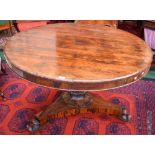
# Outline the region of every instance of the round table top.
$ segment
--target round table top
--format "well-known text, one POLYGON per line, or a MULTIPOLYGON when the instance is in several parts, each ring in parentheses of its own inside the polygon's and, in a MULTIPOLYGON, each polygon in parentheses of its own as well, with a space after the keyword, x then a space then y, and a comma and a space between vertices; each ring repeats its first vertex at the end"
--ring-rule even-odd
POLYGON ((58 24, 53 24, 42 26, 16 34, 6 44, 4 52, 9 66, 18 74, 25 79, 47 86, 59 89, 70 90, 95 90, 108 89, 125 85, 133 82, 144 76, 144 75, 149 69, 152 59, 152 52, 143 40, 132 34, 121 30, 100 25, 83 25, 72 23, 60 23, 58 24))

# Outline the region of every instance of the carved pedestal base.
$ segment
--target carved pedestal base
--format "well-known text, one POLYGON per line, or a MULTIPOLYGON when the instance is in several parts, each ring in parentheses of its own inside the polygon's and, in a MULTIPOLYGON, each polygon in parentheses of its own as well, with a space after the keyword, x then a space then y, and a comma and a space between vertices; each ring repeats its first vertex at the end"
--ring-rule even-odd
POLYGON ((32 132, 38 129, 39 129, 39 127, 43 125, 51 118, 61 118, 75 115, 83 113, 103 113, 108 115, 112 115, 121 119, 124 121, 128 121, 130 120, 130 116, 125 109, 120 106, 103 100, 100 96, 88 93, 89 92, 62 92, 58 98, 50 105, 49 106, 45 111, 43 111, 38 114, 37 114, 35 119, 31 120, 27 126, 28 130, 32 132))

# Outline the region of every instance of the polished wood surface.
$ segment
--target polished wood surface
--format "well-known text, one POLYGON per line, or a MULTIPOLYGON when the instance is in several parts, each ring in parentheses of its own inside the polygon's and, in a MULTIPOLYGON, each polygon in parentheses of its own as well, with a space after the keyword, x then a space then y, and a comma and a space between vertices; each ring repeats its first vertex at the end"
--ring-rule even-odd
POLYGON ((87 25, 72 23, 63 23, 59 24, 48 25, 39 27, 14 35, 7 43, 5 47, 5 55, 8 63, 13 70, 22 77, 33 82, 58 89, 73 90, 95 90, 108 89, 128 84, 138 80, 140 78, 148 71, 152 60, 152 53, 149 47, 145 43, 145 42, 136 36, 127 32, 117 29, 100 25, 87 25))
POLYGON ((117 27, 118 23, 118 20, 78 20, 74 22, 77 24, 82 24, 87 25, 85 24, 89 25, 94 24, 92 25, 96 24, 94 25, 99 24, 101 25, 101 24, 106 26, 110 26, 117 27))

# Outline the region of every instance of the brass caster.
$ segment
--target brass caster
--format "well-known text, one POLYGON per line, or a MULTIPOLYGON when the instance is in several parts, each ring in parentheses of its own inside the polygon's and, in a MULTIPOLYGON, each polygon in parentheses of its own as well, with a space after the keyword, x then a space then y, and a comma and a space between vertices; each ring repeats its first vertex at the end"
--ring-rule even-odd
POLYGON ((2 91, 0 94, 1 97, 4 97, 4 95, 2 91))
POLYGON ((27 128, 29 132, 33 132, 37 131, 40 127, 40 123, 39 120, 35 119, 33 119, 29 122, 28 123, 26 126, 26 128, 27 128))
POLYGON ((0 95, 4 102, 5 100, 6 102, 6 99, 3 93, 1 91, 0 95))
POLYGON ((3 97, 3 101, 6 101, 6 99, 7 98, 3 97))
POLYGON ((126 122, 129 122, 131 119, 131 115, 127 113, 127 112, 126 108, 122 108, 122 113, 120 117, 120 119, 126 122))

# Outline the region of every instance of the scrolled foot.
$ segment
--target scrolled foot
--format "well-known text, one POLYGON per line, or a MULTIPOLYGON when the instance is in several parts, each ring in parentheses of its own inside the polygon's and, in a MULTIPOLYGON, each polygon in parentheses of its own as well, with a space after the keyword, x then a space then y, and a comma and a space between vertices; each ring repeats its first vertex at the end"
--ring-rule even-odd
POLYGON ((28 123, 26 127, 28 130, 28 131, 32 132, 36 131, 40 128, 40 124, 39 120, 35 119, 33 119, 29 122, 28 123))

